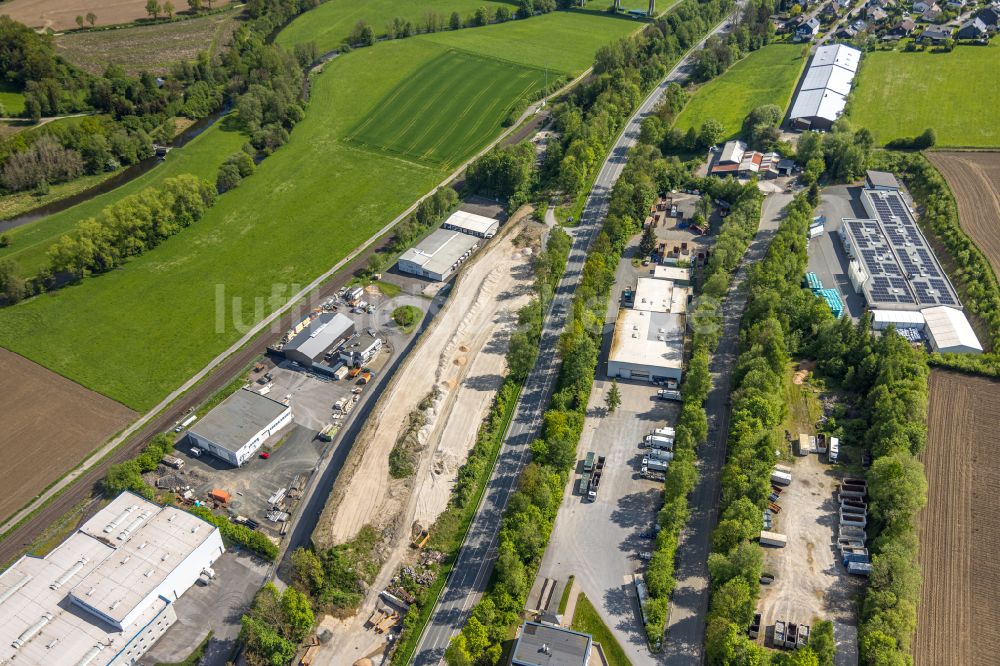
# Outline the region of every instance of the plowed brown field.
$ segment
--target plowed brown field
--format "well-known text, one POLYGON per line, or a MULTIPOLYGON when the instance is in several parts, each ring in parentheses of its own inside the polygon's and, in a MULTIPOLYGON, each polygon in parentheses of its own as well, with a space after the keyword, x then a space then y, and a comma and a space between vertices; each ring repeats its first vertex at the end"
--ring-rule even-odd
POLYGON ((923 457, 929 484, 928 503, 921 515, 920 536, 923 583, 914 651, 916 666, 984 666, 997 663, 1000 652, 1000 584, 1000 511, 997 504, 997 491, 1000 486, 1000 458, 997 454, 997 438, 1000 431, 1000 382, 934 369, 930 378, 929 441, 923 457))
POLYGON ((961 226, 988 258, 995 272, 1000 274, 1000 152, 930 152, 926 155, 946 179, 957 201, 961 226))
POLYGON ((109 437, 120 430, 135 417, 135 413, 123 405, 79 385, 7 350, 0 348, 0 377, 4 380, 0 397, 0 449, 3 459, 0 469, 0 519, 4 520, 26 504, 41 491, 79 463, 109 437))
MULTIPOLYGON (((95 26, 126 23, 149 18, 146 8, 146 0, 11 0, 0 5, 0 14, 4 14, 33 28, 47 28, 58 31, 76 28, 75 16, 85 16, 92 11, 96 16, 95 26)), ((183 0, 173 0, 175 11, 185 11, 189 8, 187 2, 183 0)), ((225 5, 225 0, 215 0, 212 7, 219 7, 225 5)))

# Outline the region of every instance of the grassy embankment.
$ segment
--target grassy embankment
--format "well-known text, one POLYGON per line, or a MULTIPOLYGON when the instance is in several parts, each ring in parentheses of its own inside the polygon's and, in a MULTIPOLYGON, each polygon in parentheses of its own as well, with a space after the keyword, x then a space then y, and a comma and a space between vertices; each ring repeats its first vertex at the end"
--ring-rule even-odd
MULTIPOLYGON (((0 344, 138 410, 149 408, 289 296, 346 255, 448 173, 439 160, 462 161, 496 134, 512 100, 496 100, 516 88, 492 79, 480 98, 468 99, 460 121, 455 118, 452 99, 469 93, 468 82, 455 76, 442 78, 439 69, 482 57, 447 50, 448 38, 516 28, 520 39, 532 41, 539 53, 550 52, 552 65, 582 72, 600 45, 619 36, 634 23, 594 15, 561 12, 522 22, 379 44, 333 60, 315 80, 308 114, 292 134, 290 142, 261 164, 257 173, 231 194, 224 195, 200 222, 116 271, 0 311, 0 344), (378 117, 367 126, 362 123, 404 87, 422 96, 399 102, 409 105, 419 127, 428 128, 417 147, 378 117), (346 138, 359 128, 388 143, 376 152, 346 138), (420 152, 421 159, 400 157, 401 150, 420 152), (588 46, 566 43, 586 35, 588 46)), ((145 177, 112 193, 20 231, 8 253, 23 248, 32 229, 38 249, 19 258, 27 266, 40 266, 47 244, 37 236, 56 237, 106 205, 170 175, 189 170, 212 178, 218 164, 241 144, 244 138, 215 126, 145 177), (185 169, 175 162, 184 159, 191 164, 185 169)), ((494 73, 519 72, 508 63, 481 62, 494 73)), ((472 49, 477 44, 465 40, 462 47, 472 49)), ((492 49, 487 38, 482 50, 492 49)))
POLYGON ((571 628, 578 631, 591 634, 594 641, 600 643, 609 666, 631 666, 631 662, 627 657, 623 649, 599 615, 594 607, 585 594, 580 593, 577 600, 571 628))
POLYGON ((422 0, 418 2, 400 2, 396 0, 368 0, 362 3, 351 3, 338 0, 326 3, 300 16, 281 31, 276 40, 279 45, 288 48, 299 43, 314 42, 319 52, 323 53, 339 48, 359 21, 366 21, 379 37, 386 34, 386 24, 397 17, 413 22, 414 26, 422 30, 428 13, 433 12, 439 15, 446 25, 453 11, 457 11, 464 20, 481 6, 486 6, 493 14, 499 6, 507 6, 513 13, 517 8, 516 4, 491 0, 422 0))
POLYGON ((929 127, 936 131, 938 146, 971 147, 992 147, 1000 145, 1000 125, 996 118, 996 109, 1000 107, 1000 85, 976 85, 984 81, 995 81, 1000 61, 1000 46, 994 43, 987 47, 959 47, 948 53, 881 51, 865 54, 848 108, 848 116, 854 125, 870 128, 878 142, 883 143, 899 138, 917 136, 929 127))
POLYGON ((802 47, 798 45, 772 44, 751 53, 720 76, 699 87, 676 120, 675 126, 685 132, 693 126, 697 131, 707 119, 715 119, 724 126, 726 140, 731 139, 739 135, 745 116, 756 107, 767 104, 773 104, 785 111, 790 102, 805 60, 802 56, 802 47))

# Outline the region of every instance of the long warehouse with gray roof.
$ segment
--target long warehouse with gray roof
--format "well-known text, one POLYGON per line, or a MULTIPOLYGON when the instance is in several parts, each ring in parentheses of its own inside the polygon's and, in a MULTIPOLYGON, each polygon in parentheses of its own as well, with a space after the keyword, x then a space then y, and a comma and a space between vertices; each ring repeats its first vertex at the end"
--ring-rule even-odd
POLYGON ((478 237, 455 230, 437 229, 415 246, 405 251, 398 261, 398 268, 402 272, 420 276, 439 281, 445 281, 478 248, 481 241, 478 237))
POLYGON ((241 466, 257 452, 268 438, 291 422, 291 406, 246 389, 240 389, 210 411, 205 417, 190 428, 188 435, 194 445, 237 467, 241 466))
POLYGON ((859 50, 840 44, 818 47, 810 65, 803 77, 789 116, 790 125, 799 129, 829 129, 843 112, 859 65, 861 54, 859 50))

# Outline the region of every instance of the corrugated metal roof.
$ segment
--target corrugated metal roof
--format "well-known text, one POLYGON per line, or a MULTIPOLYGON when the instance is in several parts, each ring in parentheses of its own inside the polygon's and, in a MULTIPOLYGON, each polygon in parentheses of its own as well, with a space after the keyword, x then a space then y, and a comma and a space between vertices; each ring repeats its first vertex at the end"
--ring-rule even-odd
POLYGON ((324 313, 319 316, 283 347, 283 351, 299 351, 314 360, 321 354, 346 334, 354 324, 350 318, 340 313, 324 313))
POLYGON ((926 324, 926 328, 932 347, 935 351, 947 352, 952 351, 956 352, 981 353, 983 349, 969 322, 962 312, 953 308, 945 306, 938 306, 922 310, 926 324))
POLYGON ((800 90, 828 89, 845 96, 850 92, 855 72, 832 65, 810 67, 804 79, 800 90))

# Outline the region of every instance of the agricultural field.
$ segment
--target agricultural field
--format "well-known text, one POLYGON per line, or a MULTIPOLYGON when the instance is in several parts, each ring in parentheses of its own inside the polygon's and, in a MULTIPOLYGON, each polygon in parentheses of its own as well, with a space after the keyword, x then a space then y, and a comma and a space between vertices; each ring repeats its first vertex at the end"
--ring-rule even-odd
POLYGON ((961 227, 987 257, 995 273, 1000 274, 1000 152, 948 152, 930 151, 925 153, 934 166, 942 173, 954 195, 958 206, 961 227))
POLYGON ((4 464, 0 470, 0 484, 5 489, 0 501, 0 520, 5 520, 93 450, 97 444, 119 431, 135 417, 135 413, 122 405, 80 386, 13 353, 0 348, 0 374, 5 380, 4 392, 0 392, 0 413, 4 414, 4 426, 0 432, 0 449, 6 453, 4 464))
POLYGON ((10 258, 16 260, 23 275, 32 275, 48 264, 47 250, 62 234, 70 232, 76 223, 86 218, 95 216, 105 207, 117 200, 151 186, 155 186, 168 178, 189 172, 213 182, 218 167, 227 156, 239 150, 247 138, 240 132, 227 128, 227 122, 220 121, 187 144, 183 149, 171 151, 164 162, 145 174, 114 190, 72 208, 6 232, 10 240, 10 247, 0 249, 0 258, 10 258))
POLYGON ((949 53, 878 51, 865 54, 848 108, 848 115, 854 125, 870 128, 878 142, 885 143, 897 138, 917 136, 929 127, 937 132, 937 146, 956 147, 983 147, 1000 146, 1000 125, 996 121, 996 110, 1000 105, 1000 87, 974 85, 970 82, 994 80, 1000 63, 1000 46, 993 44, 987 47, 959 47, 949 53))
POLYGON ((66 33, 56 38, 57 52, 81 68, 95 75, 102 74, 110 63, 121 65, 132 75, 145 71, 160 74, 168 71, 173 63, 195 59, 200 51, 214 52, 225 45, 238 26, 239 9, 183 21, 137 26, 122 30, 66 33))
POLYGON ((544 71, 448 49, 422 67, 416 75, 404 81, 378 103, 367 117, 348 133, 346 140, 370 149, 448 168, 457 166, 468 153, 470 147, 484 144, 501 129, 500 123, 516 101, 536 92, 544 85, 544 71), (495 85, 483 86, 482 81, 490 81, 495 85))
POLYGON ((929 488, 927 505, 921 514, 920 535, 923 581, 914 649, 915 665, 958 664, 980 666, 995 664, 1000 645, 1000 588, 993 583, 1000 579, 1000 561, 995 556, 1000 543, 1000 515, 996 510, 996 489, 1000 484, 1000 459, 996 454, 996 433, 1000 428, 1000 382, 935 369, 931 374, 927 448, 923 456, 929 488))
POLYGON ((684 131, 692 127, 698 130, 707 119, 713 118, 721 123, 725 129, 727 140, 736 137, 740 132, 744 118, 756 107, 771 103, 785 110, 790 102, 797 82, 805 62, 800 45, 782 44, 771 44, 752 53, 734 65, 722 75, 700 86, 676 120, 675 126, 684 131))
MULTIPOLYGON (((77 29, 76 17, 92 13, 96 15, 95 25, 99 26, 123 24, 148 19, 149 15, 146 11, 146 0, 9 0, 0 5, 0 14, 7 15, 31 28, 44 28, 56 31, 77 29)), ((177 11, 187 10, 187 3, 174 1, 177 11)), ((217 8, 225 5, 228 0, 214 0, 213 7, 217 8)))
POLYGON ((4 81, 0 81, 0 105, 4 109, 0 116, 13 117, 18 116, 24 111, 24 96, 18 87, 9 82, 4 81))
POLYGON ((386 34, 386 24, 398 17, 410 21, 422 29, 428 13, 437 13, 446 24, 453 12, 457 11, 464 20, 483 5, 494 13, 497 7, 505 6, 516 12, 517 3, 488 0, 371 0, 353 3, 340 0, 331 0, 299 16, 281 31, 276 40, 279 45, 289 48, 299 43, 314 42, 319 52, 324 53, 339 47, 359 21, 366 21, 379 37, 386 34))
MULTIPOLYGON (((335 58, 314 81, 307 116, 295 129, 288 144, 260 164, 257 173, 224 197, 195 225, 119 269, 0 311, 0 344, 135 409, 148 409, 293 293, 341 259, 448 174, 448 169, 365 148, 346 138, 400 85, 433 74, 432 64, 449 52, 447 47, 423 37, 385 42, 335 58)), ((217 165, 244 140, 233 132, 231 145, 208 149, 209 141, 225 140, 214 127, 135 183, 29 227, 39 235, 56 236, 113 201, 169 175, 190 171, 213 178, 217 165), (203 160, 190 155, 204 150, 203 160), (169 165, 184 159, 189 166, 169 165)), ((547 43, 566 66, 583 72, 599 45, 613 36, 594 27, 589 45, 575 50, 575 60, 558 51, 562 43, 537 32, 540 46, 547 43)), ((635 24, 625 21, 559 12, 520 23, 542 22, 558 32, 563 17, 568 26, 583 20, 611 26, 635 24)), ((486 133, 474 133, 466 146, 440 144, 439 150, 457 163, 475 153, 488 139, 486 133)), ((415 108, 422 127, 442 127, 443 104, 415 108)), ((483 127, 498 127, 504 110, 497 105, 475 107, 483 127)), ((36 247, 20 258, 37 262, 49 245, 36 239, 36 247)), ((28 243, 15 236, 10 252, 28 243)), ((491 30, 482 28, 454 34, 491 30)))
POLYGON ((457 49, 567 75, 580 74, 590 66, 599 47, 640 29, 645 24, 638 20, 622 16, 613 16, 605 12, 576 10, 554 12, 529 19, 465 30, 434 33, 419 38, 457 49))

